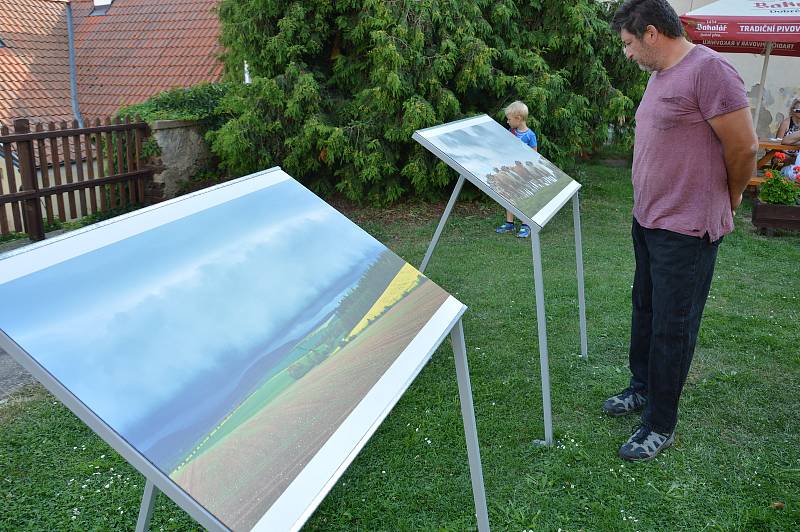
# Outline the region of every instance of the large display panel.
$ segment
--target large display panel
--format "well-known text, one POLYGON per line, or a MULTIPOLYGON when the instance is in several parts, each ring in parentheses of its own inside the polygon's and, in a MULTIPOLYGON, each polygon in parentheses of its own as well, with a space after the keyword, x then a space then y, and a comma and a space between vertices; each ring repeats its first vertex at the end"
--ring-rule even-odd
POLYGON ((279 169, 272 169, 37 244, 0 258, 0 345, 40 379, 50 390, 149 479, 202 524, 210 528, 281 530, 299 527, 326 494, 464 312, 462 304, 279 169))
POLYGON ((576 192, 581 186, 539 153, 517 139, 506 129, 486 114, 477 117, 461 120, 415 132, 413 138, 431 151, 462 175, 529 224, 535 224, 534 230, 541 229, 576 192))

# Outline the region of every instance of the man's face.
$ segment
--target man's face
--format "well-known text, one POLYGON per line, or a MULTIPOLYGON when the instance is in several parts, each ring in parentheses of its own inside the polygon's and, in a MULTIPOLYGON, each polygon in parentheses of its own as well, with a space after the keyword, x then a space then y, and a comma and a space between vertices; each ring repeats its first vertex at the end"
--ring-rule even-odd
POLYGON ((654 35, 655 29, 653 31, 649 25, 642 37, 638 38, 624 29, 621 30, 620 36, 624 46, 624 52, 627 58, 636 62, 642 70, 650 72, 658 70, 658 63, 655 49, 653 45, 654 35))

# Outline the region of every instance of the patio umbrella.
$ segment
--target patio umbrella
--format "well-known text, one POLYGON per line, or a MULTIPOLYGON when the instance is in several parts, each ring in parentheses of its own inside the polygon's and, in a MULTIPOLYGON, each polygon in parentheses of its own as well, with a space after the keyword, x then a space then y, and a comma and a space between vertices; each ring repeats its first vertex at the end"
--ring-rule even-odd
POLYGON ((766 75, 771 55, 800 56, 800 2, 786 1, 719 0, 680 16, 680 18, 690 39, 697 44, 701 44, 721 52, 761 54, 765 55, 761 76, 754 123, 758 124, 766 75))

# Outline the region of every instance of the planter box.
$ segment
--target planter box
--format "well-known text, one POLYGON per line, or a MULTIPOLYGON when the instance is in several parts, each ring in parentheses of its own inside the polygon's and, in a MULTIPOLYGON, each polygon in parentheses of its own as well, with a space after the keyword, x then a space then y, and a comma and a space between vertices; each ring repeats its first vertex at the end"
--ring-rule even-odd
POLYGON ((800 230, 800 205, 791 206, 787 205, 779 205, 763 203, 759 201, 758 197, 753 197, 752 222, 758 229, 773 228, 800 230))

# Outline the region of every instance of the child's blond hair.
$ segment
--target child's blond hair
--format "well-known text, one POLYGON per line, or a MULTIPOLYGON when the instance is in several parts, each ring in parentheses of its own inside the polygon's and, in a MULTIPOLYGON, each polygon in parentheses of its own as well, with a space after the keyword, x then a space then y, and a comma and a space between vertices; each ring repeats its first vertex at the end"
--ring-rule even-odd
POLYGON ((528 107, 521 101, 517 100, 508 105, 504 110, 504 112, 507 117, 512 115, 520 117, 522 120, 527 121, 529 112, 528 107))

